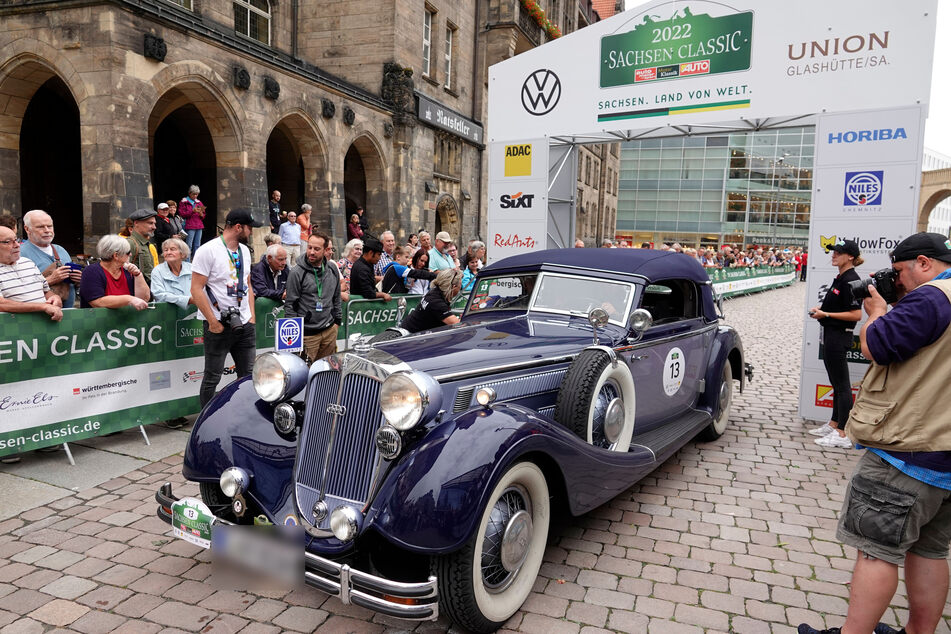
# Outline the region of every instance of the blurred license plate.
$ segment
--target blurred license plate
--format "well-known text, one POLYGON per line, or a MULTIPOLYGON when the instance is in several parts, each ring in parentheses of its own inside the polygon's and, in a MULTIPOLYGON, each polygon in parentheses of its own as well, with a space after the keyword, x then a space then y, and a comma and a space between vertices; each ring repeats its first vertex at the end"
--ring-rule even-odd
POLYGON ((303 579, 304 573, 303 543, 299 530, 292 527, 274 526, 263 527, 216 524, 212 532, 211 547, 213 558, 219 562, 247 570, 289 585, 298 584, 303 579))

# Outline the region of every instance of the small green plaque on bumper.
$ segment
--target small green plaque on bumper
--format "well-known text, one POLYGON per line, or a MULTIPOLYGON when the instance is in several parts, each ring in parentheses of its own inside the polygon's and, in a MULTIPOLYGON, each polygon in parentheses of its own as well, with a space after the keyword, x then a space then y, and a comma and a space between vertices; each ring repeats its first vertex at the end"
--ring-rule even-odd
POLYGON ((201 500, 186 497, 171 505, 173 531, 175 536, 206 549, 210 548, 212 528, 215 518, 209 508, 201 500))

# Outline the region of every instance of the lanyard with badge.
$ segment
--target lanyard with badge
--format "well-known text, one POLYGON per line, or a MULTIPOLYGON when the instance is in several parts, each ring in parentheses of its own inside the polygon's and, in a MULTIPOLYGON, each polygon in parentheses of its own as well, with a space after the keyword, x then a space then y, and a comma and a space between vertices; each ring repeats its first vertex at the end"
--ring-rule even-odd
POLYGON ((323 310, 322 299, 322 278, 324 271, 324 264, 322 264, 319 270, 319 275, 318 273, 318 269, 314 268, 313 271, 315 279, 315 283, 317 288, 317 299, 315 305, 315 310, 319 312, 323 310))
POLYGON ((221 241, 225 248, 230 260, 236 271, 237 283, 237 287, 229 285, 227 288, 227 295, 237 297, 237 302, 240 307, 242 299, 247 295, 243 275, 243 254, 239 243, 237 253, 233 253, 227 246, 223 237, 220 237, 221 241))

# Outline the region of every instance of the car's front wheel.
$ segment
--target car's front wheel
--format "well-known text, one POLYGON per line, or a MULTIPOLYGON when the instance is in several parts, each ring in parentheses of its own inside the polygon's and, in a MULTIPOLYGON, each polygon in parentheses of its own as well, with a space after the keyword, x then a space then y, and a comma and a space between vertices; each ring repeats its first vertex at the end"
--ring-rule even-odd
POLYGON ((543 472, 532 462, 519 462, 508 469, 490 495, 475 535, 460 551, 434 559, 435 570, 438 580, 441 609, 455 624, 477 633, 494 632, 518 610, 531 592, 541 565, 547 541, 551 510, 548 487, 543 472))

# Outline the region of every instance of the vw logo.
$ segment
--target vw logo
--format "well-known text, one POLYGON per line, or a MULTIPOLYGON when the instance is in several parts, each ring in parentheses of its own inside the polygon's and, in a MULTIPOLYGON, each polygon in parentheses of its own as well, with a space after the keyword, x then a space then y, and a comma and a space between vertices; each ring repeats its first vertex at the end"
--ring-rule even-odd
POLYGON ((326 410, 328 414, 334 415, 340 417, 344 416, 346 413, 346 407, 342 405, 334 403, 329 403, 326 410))
POLYGON ((561 92, 560 78, 552 71, 547 69, 539 69, 530 74, 523 84, 521 91, 521 97, 522 105, 528 113, 537 116, 545 115, 554 109, 560 100, 561 92))

